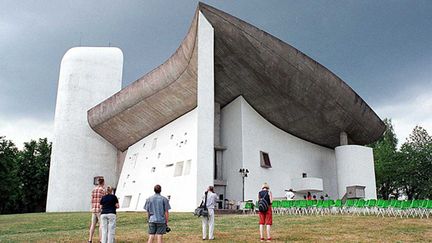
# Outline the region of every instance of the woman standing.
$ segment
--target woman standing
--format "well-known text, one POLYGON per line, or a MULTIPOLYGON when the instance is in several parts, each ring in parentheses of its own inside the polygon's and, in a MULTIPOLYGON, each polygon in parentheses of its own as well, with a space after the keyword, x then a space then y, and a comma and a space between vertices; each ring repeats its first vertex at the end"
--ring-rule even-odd
POLYGON ((271 241, 270 228, 271 230, 272 220, 272 208, 271 206, 273 198, 272 199, 272 194, 269 189, 269 185, 265 182, 262 187, 262 189, 258 194, 258 202, 261 198, 266 201, 268 205, 267 211, 263 212, 259 211, 259 220, 260 240, 264 241, 263 233, 264 229, 264 225, 266 225, 267 239, 268 242, 271 241))
POLYGON ((119 206, 118 200, 116 196, 112 194, 113 192, 113 188, 109 186, 107 188, 107 195, 103 196, 100 202, 102 208, 101 215, 102 238, 101 243, 113 243, 115 240, 116 217, 116 210, 119 206))

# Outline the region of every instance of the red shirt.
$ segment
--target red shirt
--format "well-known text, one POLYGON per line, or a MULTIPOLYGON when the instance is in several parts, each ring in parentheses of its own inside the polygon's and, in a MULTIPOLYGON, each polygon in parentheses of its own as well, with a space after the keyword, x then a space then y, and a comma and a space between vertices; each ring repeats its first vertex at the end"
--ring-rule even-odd
POLYGON ((96 186, 92 191, 91 196, 91 206, 92 204, 91 212, 95 213, 99 213, 101 212, 100 205, 101 198, 105 195, 105 191, 104 187, 100 186, 96 186))

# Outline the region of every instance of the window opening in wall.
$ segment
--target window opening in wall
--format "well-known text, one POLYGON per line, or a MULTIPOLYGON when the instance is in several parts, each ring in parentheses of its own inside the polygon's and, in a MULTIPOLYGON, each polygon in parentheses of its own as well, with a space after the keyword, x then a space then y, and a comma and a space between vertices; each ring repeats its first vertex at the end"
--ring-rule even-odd
POLYGON ((138 153, 136 153, 132 155, 131 160, 131 164, 134 169, 136 166, 138 155, 138 153))
POLYGON ((158 160, 161 156, 161 153, 158 153, 158 160))
POLYGON ((216 181, 217 177, 217 169, 218 171, 217 162, 217 153, 215 149, 214 152, 214 178, 216 181))
POLYGON ((100 183, 98 182, 100 178, 102 179, 105 177, 101 176, 95 176, 93 180, 93 185, 97 185, 100 183))
POLYGON ((135 183, 137 181, 133 180, 132 183, 135 183))
POLYGON ((166 167, 171 167, 175 164, 172 163, 170 164, 166 164, 166 167))
POLYGON ((130 174, 128 174, 126 179, 128 179, 130 176, 130 174))
POLYGON ((187 140, 185 140, 184 144, 187 144, 187 140))
POLYGON ((143 143, 143 146, 142 147, 144 148, 146 144, 147 143, 143 143))
POLYGON ((302 173, 302 178, 307 178, 307 173, 302 173))
POLYGON ((190 174, 191 166, 191 160, 187 160, 184 166, 184 170, 183 175, 188 175, 190 174))
POLYGON ((272 167, 271 164, 269 156, 270 155, 266 152, 260 151, 260 166, 264 168, 270 168, 272 167))
POLYGON ((157 167, 152 167, 151 170, 151 172, 155 172, 156 168, 157 167))
POLYGON ((157 144, 157 138, 154 138, 153 140, 152 149, 151 147, 152 150, 156 148, 157 144))
POLYGON ((126 182, 123 183, 123 188, 125 188, 126 184, 126 182))
POLYGON ((170 139, 172 140, 174 137, 173 133, 172 135, 171 133, 170 139))
POLYGON ((122 208, 129 208, 130 206, 132 196, 130 195, 126 195, 128 196, 124 196, 123 202, 122 204, 122 208))
POLYGON ((187 132, 185 132, 184 134, 186 137, 187 133, 187 132))
POLYGON ((182 160, 181 162, 177 162, 175 166, 174 173, 174 177, 180 176, 182 175, 183 167, 184 162, 182 160))
POLYGON ((136 211, 137 209, 139 204, 141 193, 139 193, 138 196, 135 208, 136 211))

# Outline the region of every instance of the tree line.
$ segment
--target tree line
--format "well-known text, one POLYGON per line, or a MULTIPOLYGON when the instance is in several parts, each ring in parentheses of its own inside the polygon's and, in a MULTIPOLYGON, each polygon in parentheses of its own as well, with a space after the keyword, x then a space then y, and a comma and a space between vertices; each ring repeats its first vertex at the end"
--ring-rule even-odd
POLYGON ((393 125, 390 119, 384 119, 386 129, 382 137, 377 141, 369 146, 374 149, 375 171, 376 178, 377 194, 379 198, 388 199, 391 197, 398 198, 401 194, 405 195, 410 199, 432 199, 432 138, 425 129, 420 126, 416 126, 403 144, 398 148, 398 140, 394 131, 393 125))
POLYGON ((19 150, 11 140, 7 140, 4 136, 0 136, 0 214, 15 213, 44 212, 46 205, 51 148, 51 143, 45 138, 37 141, 33 140, 25 143, 23 149, 19 150))

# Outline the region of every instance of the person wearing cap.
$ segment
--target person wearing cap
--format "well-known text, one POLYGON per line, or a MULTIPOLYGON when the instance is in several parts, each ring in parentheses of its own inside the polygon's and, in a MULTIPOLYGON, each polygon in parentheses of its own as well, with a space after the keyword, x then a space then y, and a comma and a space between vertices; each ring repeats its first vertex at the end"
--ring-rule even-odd
POLYGON ((268 184, 264 183, 262 187, 262 189, 258 194, 258 201, 262 198, 267 201, 268 205, 268 210, 265 212, 259 212, 259 221, 260 241, 264 241, 263 233, 264 229, 264 225, 266 225, 267 241, 271 241, 271 236, 270 232, 272 223, 272 208, 271 206, 273 198, 268 184))
POLYGON ((290 190, 284 190, 287 191, 285 195, 287 200, 294 200, 295 196, 295 195, 293 191, 293 189, 288 189, 290 190))

